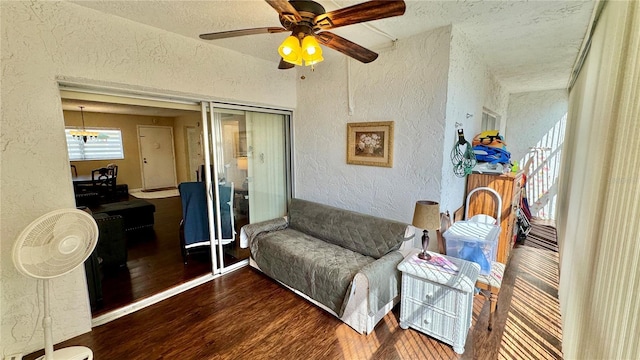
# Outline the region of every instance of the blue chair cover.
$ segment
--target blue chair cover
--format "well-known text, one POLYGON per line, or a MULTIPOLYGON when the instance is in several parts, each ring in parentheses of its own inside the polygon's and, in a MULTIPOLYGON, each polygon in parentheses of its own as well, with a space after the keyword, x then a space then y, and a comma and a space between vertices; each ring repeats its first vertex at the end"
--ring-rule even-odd
MULTIPOLYGON (((178 185, 178 189, 180 193, 182 205, 185 245, 189 245, 201 242, 210 241, 207 213, 206 191, 204 182, 185 182, 178 185)), ((233 224, 231 224, 231 209, 227 203, 231 200, 231 187, 222 185, 219 185, 219 190, 221 214, 221 220, 222 234, 224 239, 233 239, 233 224)))

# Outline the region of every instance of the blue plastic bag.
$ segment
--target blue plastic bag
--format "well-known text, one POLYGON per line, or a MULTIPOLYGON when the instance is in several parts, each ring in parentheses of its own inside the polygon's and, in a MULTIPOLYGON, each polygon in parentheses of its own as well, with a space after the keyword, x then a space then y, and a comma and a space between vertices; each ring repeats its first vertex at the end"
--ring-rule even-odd
POLYGON ((475 244, 464 242, 463 246, 459 252, 459 258, 479 264, 482 272, 486 273, 491 270, 491 265, 484 254, 481 248, 475 244))

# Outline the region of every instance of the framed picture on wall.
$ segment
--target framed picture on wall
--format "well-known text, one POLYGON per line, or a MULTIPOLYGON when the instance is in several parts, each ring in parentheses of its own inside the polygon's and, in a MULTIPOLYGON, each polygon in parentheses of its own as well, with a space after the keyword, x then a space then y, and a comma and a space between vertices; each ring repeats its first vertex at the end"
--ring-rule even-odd
POLYGON ((393 167, 393 121, 385 122, 373 122, 351 123, 347 123, 347 164, 387 167, 393 167))
POLYGON ((235 158, 246 157, 247 155, 247 141, 246 132, 244 131, 240 131, 235 133, 234 140, 234 156, 235 158))

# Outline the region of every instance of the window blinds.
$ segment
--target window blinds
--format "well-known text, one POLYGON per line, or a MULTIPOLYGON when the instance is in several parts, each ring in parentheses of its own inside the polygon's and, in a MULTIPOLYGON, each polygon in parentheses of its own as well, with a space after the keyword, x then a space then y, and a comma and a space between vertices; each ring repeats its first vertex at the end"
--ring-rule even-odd
POLYGON ((69 159, 71 161, 94 160, 109 160, 124 159, 124 155, 121 131, 120 129, 86 128, 87 131, 100 132, 101 139, 89 139, 86 143, 72 136, 70 132, 78 128, 68 127, 65 130, 69 159))

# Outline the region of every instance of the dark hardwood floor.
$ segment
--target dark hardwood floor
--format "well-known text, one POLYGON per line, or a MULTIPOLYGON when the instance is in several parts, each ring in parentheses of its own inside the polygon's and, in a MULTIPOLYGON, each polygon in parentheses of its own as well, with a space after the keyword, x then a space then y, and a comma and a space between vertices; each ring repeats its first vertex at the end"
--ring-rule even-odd
MULTIPOLYGON (((132 314, 95 328, 90 332, 60 344, 55 348, 76 345, 89 346, 97 359, 315 359, 562 359, 561 345, 562 337, 558 299, 558 257, 556 252, 519 245, 513 251, 506 269, 498 304, 493 332, 487 331, 489 304, 480 294, 474 298, 473 324, 468 336, 464 355, 456 355, 451 347, 414 330, 402 330, 398 324, 398 306, 386 316, 369 336, 358 334, 336 318, 291 292, 252 268, 246 267, 132 314)), ((24 358, 30 360, 43 353, 39 351, 24 358)))
MULTIPOLYGON (((187 264, 183 263, 181 252, 179 236, 179 224, 182 217, 182 210, 180 196, 156 199, 145 199, 156 206, 154 227, 152 231, 127 232, 128 259, 126 268, 115 268, 103 269, 102 287, 103 291, 103 303, 93 311, 92 315, 97 316, 156 294, 211 272, 211 260, 208 250, 193 253, 189 255, 187 264)), ((239 240, 225 247, 225 265, 228 266, 248 257, 248 249, 239 249, 239 240)), ((238 232, 240 226, 244 225, 242 218, 237 222, 238 232)))

